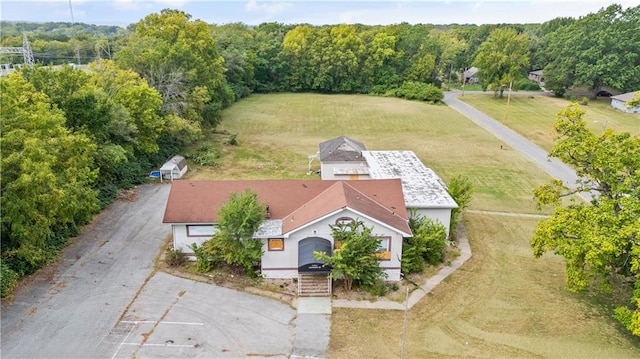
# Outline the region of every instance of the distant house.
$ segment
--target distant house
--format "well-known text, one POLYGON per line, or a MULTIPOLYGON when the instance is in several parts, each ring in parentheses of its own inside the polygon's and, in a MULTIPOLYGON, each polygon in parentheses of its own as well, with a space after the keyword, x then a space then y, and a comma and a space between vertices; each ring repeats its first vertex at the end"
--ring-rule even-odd
POLYGON ((637 105, 631 109, 628 105, 628 101, 629 102, 637 96, 640 96, 640 91, 636 91, 634 92, 630 92, 611 97, 611 106, 621 111, 628 113, 640 113, 640 105, 637 105))
POLYGON ((463 72, 462 76, 463 78, 464 84, 474 84, 479 83, 479 80, 477 76, 479 69, 476 67, 470 67, 470 68, 463 72))
POLYGON ((187 172, 188 168, 186 159, 184 157, 176 155, 171 158, 166 162, 163 165, 160 169, 160 175, 161 179, 171 179, 169 180, 179 179, 187 172))
POLYGON ((528 79, 539 84, 542 84, 543 82, 543 70, 536 70, 528 73, 528 79))

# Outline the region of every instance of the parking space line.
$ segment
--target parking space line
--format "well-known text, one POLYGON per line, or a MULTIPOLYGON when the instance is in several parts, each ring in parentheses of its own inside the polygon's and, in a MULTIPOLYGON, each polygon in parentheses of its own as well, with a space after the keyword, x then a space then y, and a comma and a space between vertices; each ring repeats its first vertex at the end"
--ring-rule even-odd
POLYGON ((136 325, 133 325, 131 329, 129 331, 127 335, 119 345, 117 349, 112 356, 111 359, 113 359, 117 356, 118 352, 122 349, 123 344, 124 346, 126 341, 133 332, 135 329, 136 325))
POLYGON ((183 325, 188 325, 203 326, 204 324, 205 323, 199 322, 181 322, 161 321, 160 322, 154 321, 121 321, 121 323, 141 324, 162 324, 183 325))
POLYGON ((166 347, 188 347, 193 348, 197 347, 195 345, 179 344, 173 344, 165 343, 167 344, 153 343, 146 343, 141 345, 140 343, 122 343, 122 345, 140 346, 147 346, 166 347))

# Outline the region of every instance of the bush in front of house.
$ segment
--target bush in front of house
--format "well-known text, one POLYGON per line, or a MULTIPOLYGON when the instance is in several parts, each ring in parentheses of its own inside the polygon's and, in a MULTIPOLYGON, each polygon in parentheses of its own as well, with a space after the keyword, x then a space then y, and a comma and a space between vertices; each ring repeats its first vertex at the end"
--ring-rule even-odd
POLYGON ((418 273, 423 271, 426 264, 435 265, 442 263, 444 259, 444 255, 447 242, 446 229, 440 222, 418 215, 417 216, 414 210, 408 222, 414 236, 403 239, 403 252, 401 262, 401 272, 405 275, 412 273, 418 273))
POLYGON ((521 78, 515 82, 514 87, 515 89, 525 91, 539 91, 540 87, 538 83, 532 81, 526 78, 521 78))
POLYGON ((183 265, 186 263, 187 259, 186 255, 180 249, 170 248, 169 250, 168 248, 165 258, 165 263, 171 267, 178 267, 183 265))

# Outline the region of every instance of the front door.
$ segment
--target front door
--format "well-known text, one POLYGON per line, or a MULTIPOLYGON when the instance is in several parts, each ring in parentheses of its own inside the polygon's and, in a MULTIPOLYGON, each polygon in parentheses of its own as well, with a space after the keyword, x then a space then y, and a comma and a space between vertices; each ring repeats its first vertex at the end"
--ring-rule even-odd
POLYGON ((318 237, 309 237, 302 240, 298 244, 298 272, 329 272, 331 268, 324 265, 324 262, 315 258, 314 251, 325 252, 330 256, 332 253, 331 241, 318 237))

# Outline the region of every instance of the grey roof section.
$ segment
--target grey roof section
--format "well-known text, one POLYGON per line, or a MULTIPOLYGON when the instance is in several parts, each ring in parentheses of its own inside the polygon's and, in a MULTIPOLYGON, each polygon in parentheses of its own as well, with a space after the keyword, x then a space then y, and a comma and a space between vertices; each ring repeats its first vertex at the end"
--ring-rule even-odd
POLYGON ((321 161, 363 161, 361 152, 367 149, 364 144, 358 141, 349 138, 345 136, 342 136, 337 138, 323 142, 319 144, 319 157, 321 161))
POLYGON ((637 96, 638 91, 633 91, 635 92, 630 92, 622 94, 616 96, 612 96, 611 99, 619 100, 620 101, 625 102, 625 103, 630 101, 637 96))
POLYGON ((368 164, 370 169, 370 177, 373 179, 381 179, 400 178, 402 183, 403 191, 407 208, 458 208, 458 206, 449 194, 443 181, 432 169, 426 167, 412 151, 363 151, 362 153, 368 164))
POLYGON ((186 160, 183 156, 175 155, 166 162, 163 165, 160 170, 163 171, 169 171, 176 167, 180 170, 182 170, 187 164, 186 160))
POLYGON ((258 229, 253 236, 253 238, 265 238, 282 237, 282 220, 278 219, 279 220, 264 220, 258 229))
POLYGON ((463 72, 464 77, 468 78, 473 76, 477 75, 477 74, 479 70, 477 67, 470 67, 470 68, 463 72))

